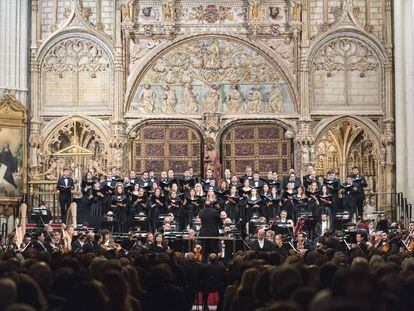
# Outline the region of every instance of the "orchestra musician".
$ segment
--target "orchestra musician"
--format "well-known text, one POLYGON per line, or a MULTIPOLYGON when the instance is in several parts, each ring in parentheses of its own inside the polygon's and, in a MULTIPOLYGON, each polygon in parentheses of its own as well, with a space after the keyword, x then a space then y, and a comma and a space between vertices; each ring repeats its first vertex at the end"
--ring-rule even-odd
POLYGON ((274 248, 272 242, 271 242, 265 238, 265 234, 266 234, 265 230, 261 228, 260 227, 257 231, 257 239, 253 240, 250 245, 251 250, 257 252, 270 252, 274 250, 274 248))
POLYGON ((169 249, 167 244, 165 243, 163 239, 163 235, 160 233, 156 233, 154 236, 154 242, 150 244, 149 243, 148 250, 149 252, 155 254, 160 253, 164 253, 169 249))
POLYGON ((69 175, 69 169, 65 167, 63 170, 63 172, 62 176, 58 179, 57 184, 57 189, 59 192, 59 202, 60 206, 61 218, 62 222, 65 222, 66 218, 66 213, 72 200, 72 191, 74 188, 74 180, 69 175))

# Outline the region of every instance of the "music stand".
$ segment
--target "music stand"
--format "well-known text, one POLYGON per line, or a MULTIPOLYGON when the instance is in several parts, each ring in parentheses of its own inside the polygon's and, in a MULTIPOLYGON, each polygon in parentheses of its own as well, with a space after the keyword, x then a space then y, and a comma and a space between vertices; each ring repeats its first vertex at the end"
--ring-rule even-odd
POLYGON ((44 224, 49 223, 52 217, 50 210, 49 210, 45 208, 33 208, 31 213, 30 216, 31 220, 39 225, 39 227, 44 226, 44 224))

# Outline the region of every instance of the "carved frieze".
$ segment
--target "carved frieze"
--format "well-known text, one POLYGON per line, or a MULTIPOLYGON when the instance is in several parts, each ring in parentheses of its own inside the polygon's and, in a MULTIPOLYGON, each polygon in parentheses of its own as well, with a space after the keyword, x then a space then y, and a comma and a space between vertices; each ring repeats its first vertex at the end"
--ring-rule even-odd
POLYGON ((254 114, 271 113, 294 112, 295 109, 285 81, 281 77, 279 69, 271 63, 259 52, 249 47, 234 41, 219 39, 200 39, 181 45, 158 58, 141 79, 130 108, 131 112, 137 111, 147 114, 154 114, 165 112, 166 87, 169 89, 169 98, 175 109, 170 109, 169 113, 183 113, 192 114, 205 113, 254 114))

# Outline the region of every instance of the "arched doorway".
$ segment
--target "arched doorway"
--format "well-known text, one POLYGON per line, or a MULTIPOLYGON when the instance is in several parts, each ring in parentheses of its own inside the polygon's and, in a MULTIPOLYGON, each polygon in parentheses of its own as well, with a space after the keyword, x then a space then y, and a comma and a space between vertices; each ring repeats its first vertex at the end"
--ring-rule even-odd
POLYGON ((322 131, 316 141, 316 168, 318 175, 325 176, 328 170, 335 170, 340 178, 344 180, 351 171, 353 166, 358 166, 361 172, 366 176, 368 184, 368 190, 375 191, 379 180, 379 158, 378 149, 375 143, 375 140, 371 133, 359 125, 349 120, 345 119, 332 124, 326 129, 322 131))
POLYGON ((176 175, 182 175, 187 168, 192 167, 196 176, 201 175, 202 145, 202 137, 199 131, 190 125, 184 123, 167 121, 160 121, 145 124, 137 129, 136 137, 133 141, 132 146, 131 167, 140 172, 144 170, 154 170, 156 174, 160 174, 163 170, 173 169, 176 175))
POLYGON ((244 174, 246 166, 251 166, 254 171, 259 171, 261 175, 267 175, 267 172, 276 170, 280 174, 286 175, 291 167, 293 167, 293 141, 289 138, 285 138, 286 129, 280 125, 271 123, 247 123, 245 124, 236 124, 231 126, 226 129, 222 136, 221 143, 223 170, 228 168, 235 174, 240 176, 244 174))

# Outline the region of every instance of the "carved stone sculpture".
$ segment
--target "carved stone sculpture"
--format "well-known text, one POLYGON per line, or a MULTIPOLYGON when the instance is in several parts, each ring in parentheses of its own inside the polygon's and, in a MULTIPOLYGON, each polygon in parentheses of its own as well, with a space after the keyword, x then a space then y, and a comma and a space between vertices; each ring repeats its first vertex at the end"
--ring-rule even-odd
POLYGON ((231 86, 231 89, 229 95, 227 99, 227 112, 230 114, 235 114, 239 112, 241 112, 243 105, 243 98, 241 93, 238 89, 238 86, 234 84, 234 85, 231 86))
POLYGON ((140 104, 139 108, 142 112, 147 113, 154 113, 156 95, 149 84, 145 84, 141 94, 140 97, 140 104))
POLYGON ((216 85, 212 85, 209 92, 205 98, 202 102, 202 104, 203 112, 208 113, 212 113, 217 112, 219 108, 220 96, 219 87, 216 85))
POLYGON ((186 82, 184 85, 183 93, 181 99, 182 104, 184 108, 183 111, 184 113, 193 114, 197 113, 198 112, 197 101, 195 96, 192 91, 192 87, 190 83, 186 82))
POLYGON ((212 143, 208 144, 206 143, 204 161, 204 171, 206 171, 210 168, 213 172, 214 177, 219 178, 221 177, 221 165, 220 161, 219 152, 215 149, 213 144, 212 143))
POLYGON ((175 91, 172 89, 171 89, 168 85, 164 87, 165 90, 162 101, 163 103, 163 112, 168 114, 172 114, 176 112, 176 106, 177 104, 175 91))
POLYGON ((279 113, 283 112, 283 96, 282 98, 281 88, 279 84, 274 84, 271 92, 269 96, 269 103, 268 101, 269 107, 269 112, 274 113, 279 113))
POLYGON ((247 99, 247 112, 250 113, 259 113, 263 111, 263 97, 258 87, 253 87, 250 92, 247 99))

